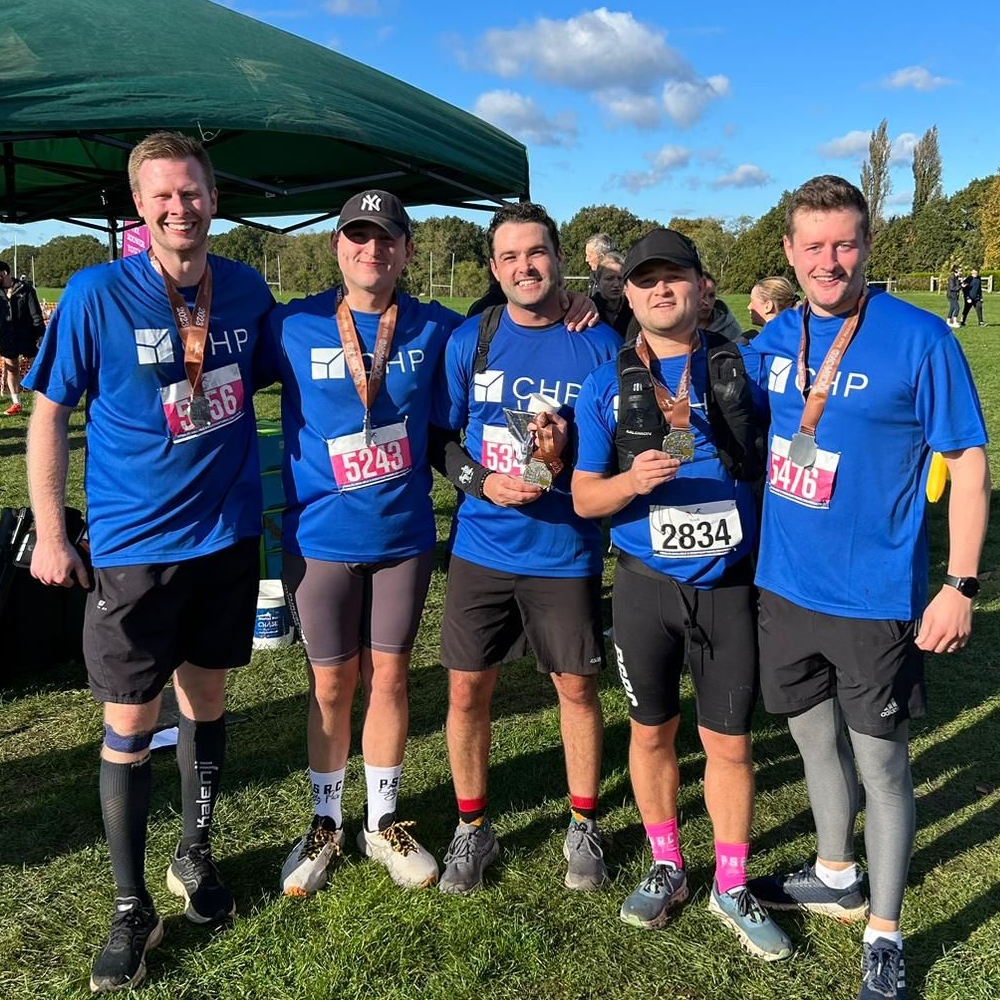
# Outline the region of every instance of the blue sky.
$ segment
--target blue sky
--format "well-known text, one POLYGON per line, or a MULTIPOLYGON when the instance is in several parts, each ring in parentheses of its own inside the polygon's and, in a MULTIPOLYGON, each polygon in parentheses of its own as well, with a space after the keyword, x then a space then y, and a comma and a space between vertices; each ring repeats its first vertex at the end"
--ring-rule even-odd
MULTIPOLYGON (((389 0, 225 0, 226 6, 343 53, 483 117, 528 145, 532 195, 561 223, 585 205, 610 203, 664 222, 675 216, 758 217, 775 204, 782 192, 819 173, 836 172, 857 183, 871 131, 886 117, 895 155, 887 212, 907 214, 913 190, 912 146, 928 127, 938 125, 946 195, 1000 169, 1000 128, 997 123, 1000 6, 984 3, 948 4, 891 0, 870 7, 870 20, 853 4, 729 3, 676 5, 654 0, 599 6, 550 0, 520 10, 492 4, 389 0)), ((20 228, 19 242, 41 242, 60 232, 79 232, 54 223, 20 228)), ((11 226, 0 226, 0 241, 9 241, 11 226)), ((417 218, 452 210, 417 210, 417 218)))

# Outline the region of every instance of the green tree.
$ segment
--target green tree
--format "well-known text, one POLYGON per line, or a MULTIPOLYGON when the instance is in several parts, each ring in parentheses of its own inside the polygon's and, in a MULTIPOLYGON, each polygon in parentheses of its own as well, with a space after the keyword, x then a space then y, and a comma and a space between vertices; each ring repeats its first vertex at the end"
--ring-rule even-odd
POLYGON ((914 191, 912 207, 912 213, 915 217, 927 203, 934 199, 939 199, 943 197, 941 181, 942 164, 938 140, 938 130, 936 124, 926 131, 913 149, 912 169, 914 180, 914 191))
POLYGON ((962 266, 966 270, 973 266, 980 266, 984 256, 984 234, 981 228, 981 207, 987 196, 994 178, 990 177, 975 179, 948 199, 953 229, 956 235, 956 239, 953 262, 962 266))
POLYGON ((277 260, 272 264, 273 257, 279 257, 282 291, 310 294, 325 290, 340 282, 341 276, 331 245, 331 232, 327 232, 303 233, 284 237, 284 244, 277 244, 278 249, 269 253, 269 280, 276 281, 277 260))
POLYGON ((868 277, 873 280, 884 281, 915 270, 913 263, 914 229, 912 216, 892 217, 875 235, 867 267, 868 277))
POLYGON ((57 236, 39 248, 35 261, 36 281, 38 285, 64 287, 74 273, 86 267, 106 261, 108 257, 108 250, 104 243, 90 235, 57 236))
POLYGON ((486 264, 485 230, 476 223, 453 216, 427 218, 413 224, 414 255, 406 269, 403 287, 413 295, 426 295, 433 291, 432 298, 447 295, 451 286, 452 262, 457 266, 462 262, 470 262, 481 268, 486 264), (434 289, 430 289, 432 265, 434 289))
POLYGON ((676 217, 669 222, 668 227, 688 236, 696 244, 704 268, 712 273, 719 282, 723 281, 729 256, 736 241, 736 235, 724 226, 722 222, 715 218, 702 218, 688 219, 676 217))
POLYGON ((220 235, 209 235, 209 251, 215 254, 243 262, 263 273, 266 242, 269 234, 266 230, 246 225, 239 225, 220 235))
POLYGON ((770 276, 784 276, 794 281, 794 272, 784 255, 783 238, 785 231, 785 214, 791 195, 787 190, 775 206, 742 232, 733 243, 724 275, 719 278, 719 290, 727 292, 749 292, 755 283, 762 278, 770 276))
POLYGON ((589 268, 586 263, 584 251, 586 240, 595 233, 605 232, 610 235, 617 248, 624 252, 645 233, 664 224, 655 220, 641 219, 628 210, 612 205, 593 205, 581 209, 566 223, 560 226, 560 239, 562 252, 564 257, 563 274, 570 276, 589 276, 589 268))
POLYGON ((914 271, 938 271, 953 260, 959 241, 952 212, 946 199, 940 197, 929 200, 912 218, 912 257, 909 268, 914 271))
POLYGON ((886 198, 891 190, 891 180, 889 176, 889 169, 891 153, 891 143, 889 139, 887 118, 882 120, 877 129, 871 133, 868 158, 861 168, 861 189, 868 203, 873 233, 883 225, 883 211, 886 198))
POLYGON ((985 270, 1000 270, 1000 173, 992 177, 980 205, 980 226, 983 242, 982 266, 985 270))

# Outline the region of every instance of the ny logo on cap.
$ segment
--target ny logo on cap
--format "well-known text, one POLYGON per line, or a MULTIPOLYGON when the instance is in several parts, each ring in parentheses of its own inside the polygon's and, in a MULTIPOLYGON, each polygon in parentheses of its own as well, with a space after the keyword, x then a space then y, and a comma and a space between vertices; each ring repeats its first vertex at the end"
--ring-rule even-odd
POLYGON ((381 211, 381 199, 379 195, 372 193, 368 193, 363 196, 361 202, 361 210, 377 212, 381 211))

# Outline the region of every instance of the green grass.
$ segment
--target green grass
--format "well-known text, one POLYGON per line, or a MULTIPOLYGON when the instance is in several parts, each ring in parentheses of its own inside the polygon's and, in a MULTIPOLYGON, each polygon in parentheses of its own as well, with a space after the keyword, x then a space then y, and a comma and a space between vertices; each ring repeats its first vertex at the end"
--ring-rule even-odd
MULTIPOLYGON (((712 835, 701 797, 702 757, 691 720, 694 701, 686 688, 680 738, 682 835, 694 896, 664 931, 643 933, 618 922, 617 907, 645 870, 649 856, 627 777, 627 712, 613 671, 600 682, 607 727, 602 796, 612 882, 603 893, 575 896, 562 888, 565 785, 552 686, 526 661, 504 669, 496 698, 490 796, 503 851, 483 893, 467 900, 401 890, 353 848, 364 796, 360 755, 350 757, 345 805, 350 851, 326 890, 310 900, 283 899, 275 890, 279 867, 310 816, 305 779, 305 680, 301 648, 255 653, 251 666, 230 675, 230 707, 248 720, 230 728, 229 758, 214 847, 240 907, 234 925, 214 933, 187 924, 162 881, 178 828, 176 767, 170 750, 156 753, 148 864, 151 889, 167 925, 164 945, 152 954, 146 997, 167 1000, 277 1000, 488 997, 509 1000, 659 997, 677 1000, 825 998, 847 1000, 856 996, 860 930, 817 917, 780 916, 799 949, 791 961, 767 966, 749 959, 704 908, 712 867, 712 835)), ((77 665, 50 670, 26 670, 0 690, 0 994, 9 999, 84 997, 90 963, 107 930, 111 888, 96 788, 102 718, 77 665)), ((914 725, 913 749, 919 827, 903 916, 910 996, 937 1000, 993 997, 1000 979, 1000 792, 981 796, 975 785, 1000 779, 999 587, 1000 531, 992 530, 982 564, 985 578, 971 647, 960 656, 929 658, 930 715, 914 725)), ((419 821, 419 837, 440 859, 456 821, 443 730, 447 683, 437 656, 444 578, 434 579, 414 656, 411 727, 401 808, 419 821)), ((798 865, 813 849, 811 818, 796 752, 783 723, 759 713, 755 738, 759 790, 754 828, 753 872, 798 865)), ((978 380, 991 433, 1000 436, 1000 379, 996 328, 962 330, 961 338, 978 380)), ((25 503, 22 417, 0 423, 0 504, 25 503)), ((81 503, 82 419, 73 416, 70 502, 81 503)), ((931 511, 934 582, 943 572, 944 509, 931 511)), ((434 497, 441 533, 447 528, 452 492, 438 481, 434 497)), ((271 390, 258 397, 261 415, 276 416, 279 396, 271 390)))

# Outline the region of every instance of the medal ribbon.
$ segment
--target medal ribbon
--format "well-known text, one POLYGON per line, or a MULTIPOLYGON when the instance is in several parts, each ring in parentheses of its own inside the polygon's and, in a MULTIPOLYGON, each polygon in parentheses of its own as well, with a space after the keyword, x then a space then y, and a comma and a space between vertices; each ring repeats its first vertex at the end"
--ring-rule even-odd
POLYGON ((367 434, 370 429, 370 416, 372 407, 382 384, 393 339, 398 310, 395 296, 386 311, 380 315, 370 374, 366 373, 361 346, 351 311, 340 287, 337 297, 336 319, 344 352, 344 357, 358 395, 365 409, 364 426, 367 434))
POLYGON ((676 395, 672 395, 666 387, 657 379, 652 369, 650 352, 642 333, 638 334, 635 344, 635 350, 640 360, 650 373, 655 399, 670 429, 680 431, 690 431, 690 382, 691 362, 698 336, 696 331, 689 342, 685 366, 678 382, 676 395))
POLYGON ((799 433, 815 439, 816 429, 825 409, 830 389, 843 357, 859 329, 867 294, 863 293, 841 327, 823 361, 814 384, 810 387, 808 383, 807 359, 809 339, 808 325, 811 311, 807 300, 802 307, 802 329, 797 364, 796 385, 803 394, 805 403, 799 429, 799 433))
POLYGON ((191 389, 191 398, 204 395, 202 384, 205 345, 207 340, 213 285, 211 265, 206 261, 205 270, 198 287, 193 315, 174 283, 155 256, 150 252, 151 261, 162 277, 174 316, 178 334, 184 348, 184 367, 191 389))

